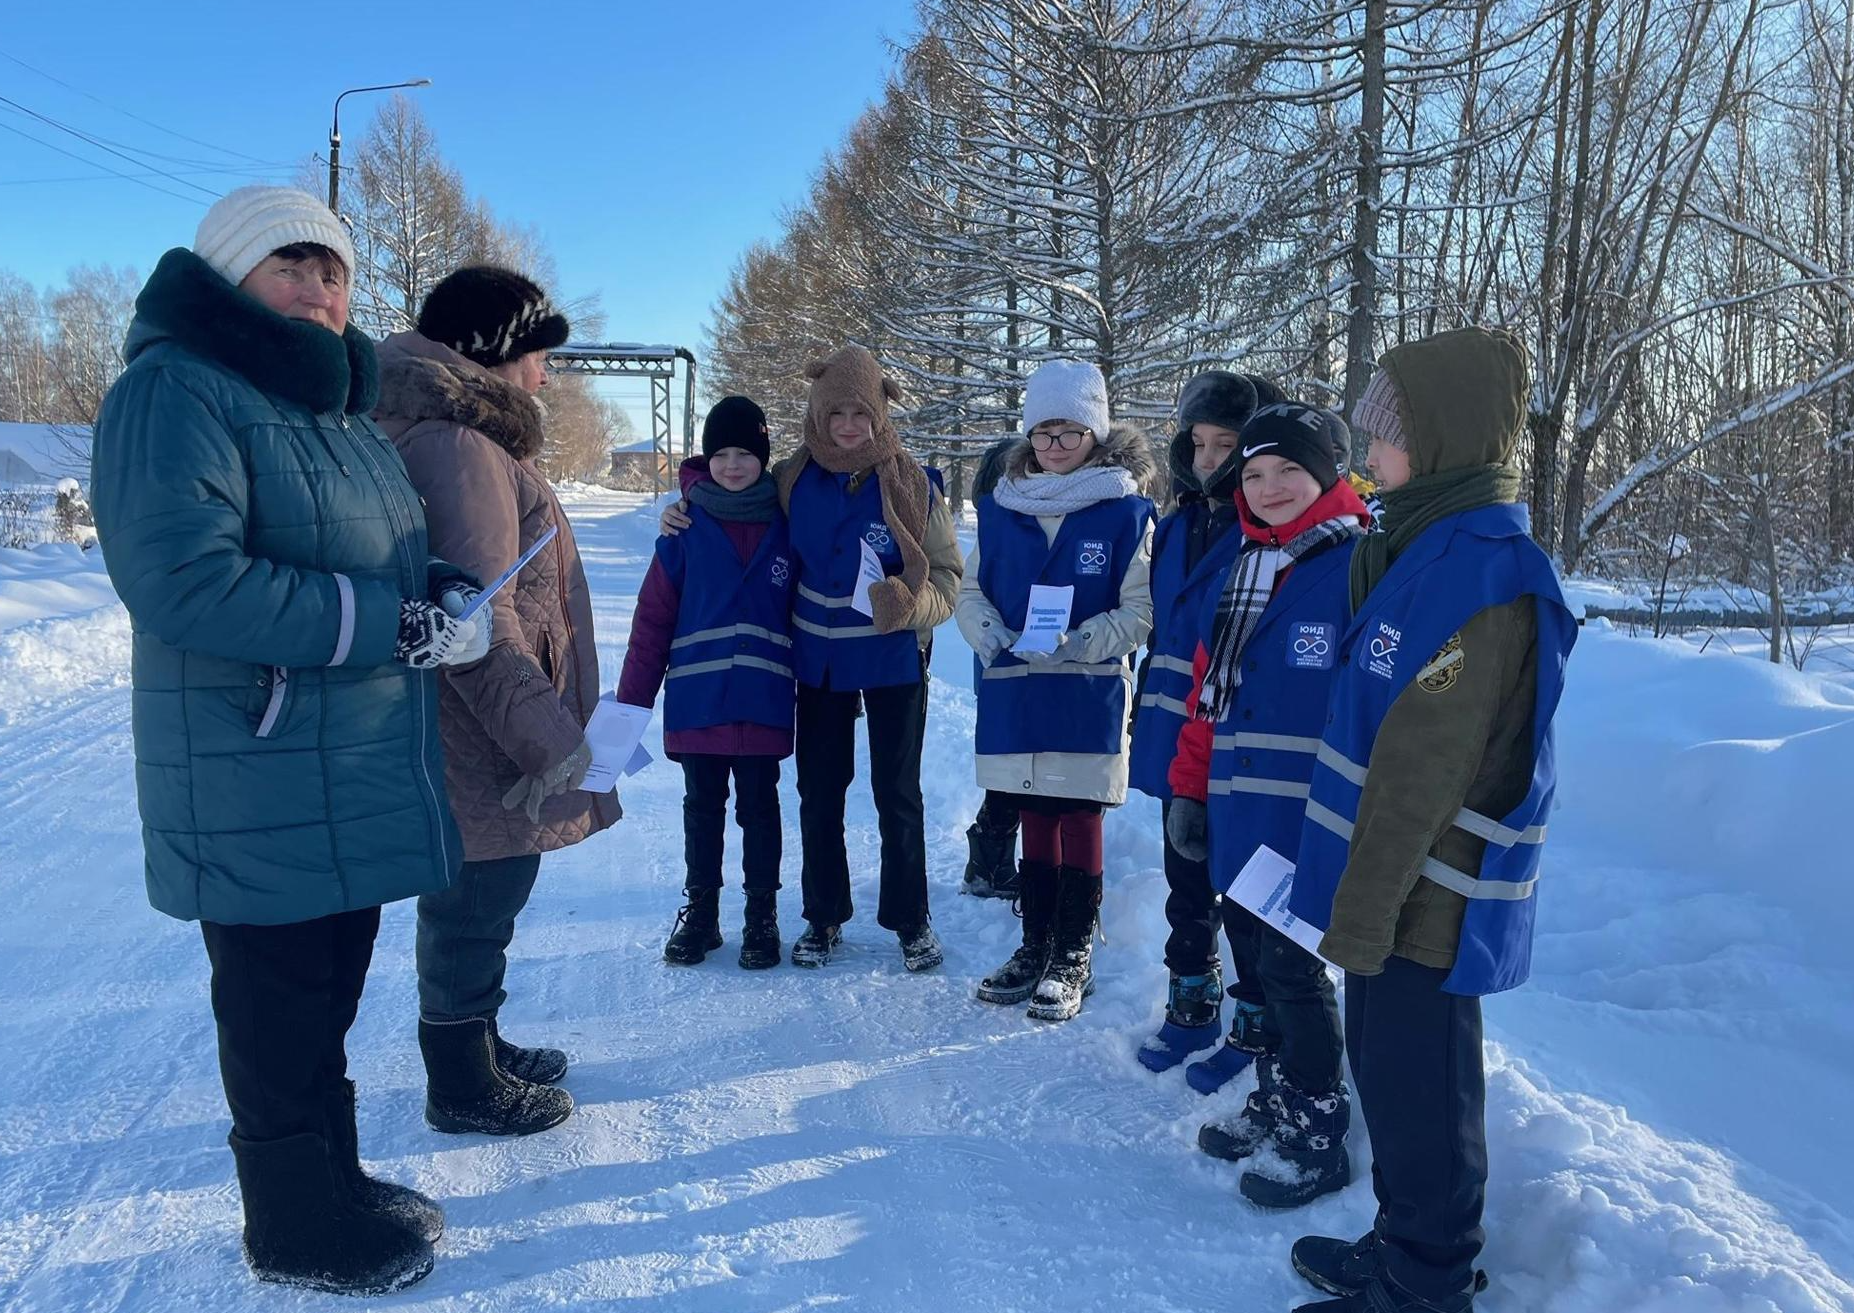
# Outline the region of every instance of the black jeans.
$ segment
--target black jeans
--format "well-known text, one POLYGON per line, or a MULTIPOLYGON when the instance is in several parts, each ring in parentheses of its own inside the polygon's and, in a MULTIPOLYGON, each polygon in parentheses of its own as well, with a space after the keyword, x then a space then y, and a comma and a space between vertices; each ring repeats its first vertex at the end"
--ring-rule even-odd
MULTIPOLYGON (((1217 931, 1221 925, 1231 950, 1233 977, 1226 992, 1238 1001, 1261 1007, 1265 1001, 1258 960, 1262 923, 1233 899, 1219 898, 1211 882, 1208 862, 1193 862, 1177 852, 1166 837, 1163 849, 1163 864, 1169 890, 1164 910, 1170 929, 1165 948, 1165 964, 1171 973, 1188 976, 1205 973, 1218 961, 1217 931)), ((1171 801, 1164 802, 1162 816, 1169 817, 1171 801)))
POLYGON ((780 773, 780 759, 769 756, 737 756, 690 754, 681 758, 685 779, 683 810, 687 891, 721 888, 730 773, 735 785, 735 815, 743 837, 742 864, 745 890, 752 894, 779 890, 782 838, 778 785, 780 773))
POLYGON ((444 891, 419 897, 416 954, 421 1019, 434 1022, 495 1017, 506 998, 503 985, 516 916, 527 905, 542 860, 538 854, 463 863, 458 879, 444 891))
POLYGON ((1335 990, 1324 962, 1286 936, 1257 920, 1257 941, 1259 973, 1270 1025, 1278 1038, 1277 1056, 1288 1079, 1305 1093, 1324 1094, 1336 1088, 1344 1077, 1343 1037, 1335 990))
POLYGON ((1480 999, 1443 992, 1447 972, 1391 955, 1379 976, 1346 975, 1345 1030, 1358 1097, 1374 1150, 1373 1184, 1378 1204, 1376 1224, 1389 1274, 1399 1285, 1424 1298, 1439 1299, 1471 1290, 1475 1260, 1485 1240, 1482 1219, 1486 1183, 1485 1096, 1480 999))
POLYGON ((217 1030, 220 1070, 234 1130, 243 1139, 265 1142, 303 1133, 324 1134, 324 1099, 347 1072, 345 1037, 355 1019, 380 922, 377 906, 280 926, 200 923, 212 970, 211 997, 217 1030))
POLYGON ((802 881, 805 920, 834 926, 851 920, 853 909, 844 827, 846 793, 855 775, 855 724, 859 698, 867 716, 872 792, 878 816, 881 844, 878 925, 898 933, 911 930, 929 920, 920 767, 927 703, 926 677, 919 682, 854 692, 798 686, 796 760, 803 848, 802 881))

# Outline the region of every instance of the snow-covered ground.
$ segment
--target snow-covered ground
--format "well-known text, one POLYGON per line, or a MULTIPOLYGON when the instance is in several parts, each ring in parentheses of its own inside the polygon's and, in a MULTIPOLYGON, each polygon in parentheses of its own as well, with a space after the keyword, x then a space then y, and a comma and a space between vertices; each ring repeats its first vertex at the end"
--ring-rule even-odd
MULTIPOLYGON (((548 862, 514 947, 506 1030, 572 1049, 578 1114, 560 1129, 517 1143, 435 1136, 421 1124, 409 905, 389 908, 352 1049, 368 1157, 444 1201, 451 1221, 433 1277, 381 1306, 490 1312, 552 1306, 710 1310, 1284 1310, 1310 1293, 1289 1270, 1286 1247, 1301 1232, 1361 1233, 1373 1211, 1359 1136, 1360 1184, 1295 1215, 1264 1215, 1238 1198, 1234 1170, 1194 1151, 1198 1122, 1239 1105, 1249 1080, 1209 1101, 1134 1062, 1162 1004, 1163 893, 1156 805, 1142 801, 1112 814, 1100 990, 1076 1022, 1050 1028, 971 1000, 972 985, 1010 950, 1016 929, 1007 907, 956 895, 971 809, 969 657, 949 626, 936 652, 925 779, 935 917, 949 955, 938 974, 907 977, 892 938, 872 925, 875 824, 865 788, 853 792, 850 841, 864 915, 847 927, 847 953, 820 973, 742 973, 731 963, 740 898, 734 877, 723 904, 730 947, 698 969, 667 968, 658 953, 680 899, 680 772, 662 762, 627 783, 620 827, 548 862)), ((1489 1313, 1814 1313, 1854 1309, 1854 914, 1841 829, 1854 762, 1854 673, 1809 673, 1592 628, 1580 640, 1561 724, 1562 806, 1553 823, 1534 982, 1489 1004, 1489 1313)), ((244 1274, 199 934, 144 905, 130 755, 126 622, 92 556, 0 552, 0 1190, 0 1307, 8 1310, 339 1309, 351 1302, 257 1288, 244 1274)), ((655 523, 644 499, 576 489, 570 502, 596 596, 603 668, 614 679, 655 523)), ((787 770, 788 937, 798 931, 796 803, 787 770)))

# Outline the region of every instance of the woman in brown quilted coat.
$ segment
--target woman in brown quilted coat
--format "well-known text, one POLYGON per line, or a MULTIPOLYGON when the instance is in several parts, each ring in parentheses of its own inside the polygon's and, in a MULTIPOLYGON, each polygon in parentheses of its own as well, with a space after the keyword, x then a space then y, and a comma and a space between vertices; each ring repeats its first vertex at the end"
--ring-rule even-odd
POLYGON ((555 1087, 568 1067, 563 1051, 515 1046, 498 1034, 507 946, 538 874, 541 854, 575 844, 619 819, 618 798, 579 790, 591 758, 583 733, 600 693, 588 586, 567 518, 534 460, 543 447, 543 412, 534 395, 545 383, 545 354, 568 339, 568 323, 533 282, 509 270, 484 266, 459 269, 431 290, 414 331, 393 335, 380 347, 381 397, 376 419, 397 447, 425 504, 433 551, 485 582, 498 577, 553 526, 559 533, 492 601, 496 640, 482 662, 452 670, 442 686, 440 712, 448 792, 466 847, 462 875, 447 891, 420 898, 417 937, 421 1048, 428 1076, 427 1121, 440 1131, 524 1135, 556 1125, 571 1113, 572 1098, 555 1087))

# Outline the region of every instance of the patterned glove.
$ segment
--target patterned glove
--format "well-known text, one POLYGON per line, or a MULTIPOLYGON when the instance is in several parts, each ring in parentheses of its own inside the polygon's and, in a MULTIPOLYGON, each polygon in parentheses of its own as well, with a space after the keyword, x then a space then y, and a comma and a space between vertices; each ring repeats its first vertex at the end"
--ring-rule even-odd
POLYGON ((1016 642, 1019 635, 1000 624, 988 626, 981 636, 977 653, 982 665, 988 668, 994 663, 998 656, 1016 642))
POLYGON ((406 599, 401 600, 397 642, 394 651, 394 659, 416 669, 430 669, 442 666, 467 664, 481 659, 488 651, 489 626, 473 620, 460 621, 452 619, 441 607, 428 602, 406 599))

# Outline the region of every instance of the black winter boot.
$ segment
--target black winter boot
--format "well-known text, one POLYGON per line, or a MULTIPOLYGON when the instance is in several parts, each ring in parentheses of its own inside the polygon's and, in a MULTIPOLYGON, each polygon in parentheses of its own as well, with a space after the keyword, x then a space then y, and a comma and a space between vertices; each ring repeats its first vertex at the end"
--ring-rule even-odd
POLYGON ((1477 1295, 1485 1286, 1484 1273, 1477 1272, 1473 1288, 1435 1299, 1422 1298, 1398 1285, 1387 1273, 1380 1271, 1369 1278, 1362 1289, 1347 1295, 1297 1306, 1293 1313, 1471 1313, 1477 1295))
POLYGON ((497 1020, 490 1017, 489 1025, 497 1066, 506 1075, 522 1081, 545 1085, 555 1084, 563 1078, 568 1068, 568 1058, 563 1050, 545 1047, 523 1047, 508 1041, 500 1035, 497 1020))
POLYGON ((923 921, 916 927, 898 932, 898 939, 903 956, 905 969, 912 974, 936 968, 944 962, 944 950, 929 922, 923 921))
POLYGON ((752 970, 767 969, 778 965, 783 954, 778 925, 776 892, 761 892, 747 894, 739 958, 740 968, 752 970))
POLYGON ((258 1280, 340 1294, 376 1297, 404 1289, 428 1275, 436 1262, 431 1244, 393 1218, 360 1209, 338 1182, 325 1136, 305 1133, 273 1141, 246 1141, 234 1132, 230 1137, 245 1214, 244 1255, 258 1280))
POLYGON ((1091 966, 1092 945, 1102 894, 1102 875, 1083 872, 1069 866, 1058 869, 1054 933, 1049 964, 1034 993, 1026 1015, 1037 1020, 1066 1021, 1078 1014, 1087 995, 1093 993, 1094 983, 1091 966))
POLYGON ((1044 864, 1026 861, 1023 865, 1016 910, 1022 919, 1022 944, 1002 966, 982 980, 976 991, 978 1000, 996 1004, 1017 1004, 1029 999, 1048 967, 1054 931, 1057 876, 1056 868, 1044 864))
POLYGON ((719 889, 685 889, 686 905, 678 912, 675 924, 663 951, 664 959, 671 964, 690 965, 701 963, 709 952, 721 947, 724 941, 719 928, 719 889))
POLYGON ((806 929, 794 943, 791 953, 791 960, 794 967, 817 968, 827 963, 835 949, 841 945, 841 928, 837 925, 829 925, 817 922, 808 922, 806 929))
POLYGON ((1264 1094, 1259 1088, 1250 1092, 1244 1105, 1233 1120, 1208 1122, 1201 1126, 1198 1135, 1198 1144, 1201 1152, 1226 1161, 1241 1161, 1252 1155, 1274 1136, 1275 1119, 1264 1094))
POLYGON ((1245 1172, 1238 1183, 1241 1193, 1252 1202, 1268 1208, 1294 1208, 1349 1185, 1351 1177, 1346 1141, 1350 1117, 1350 1094, 1343 1082, 1327 1093, 1312 1094, 1298 1088, 1284 1075, 1279 1058, 1272 1055, 1258 1063, 1258 1087, 1275 1119, 1273 1147, 1291 1170, 1285 1178, 1255 1170, 1245 1172))
MULTIPOLYGON (((1375 1228, 1355 1241, 1315 1235, 1305 1236, 1294 1242, 1290 1257, 1295 1270, 1313 1286, 1330 1294, 1342 1297, 1359 1296, 1381 1270, 1380 1241, 1375 1228)), ((1486 1271, 1477 1269, 1474 1276, 1474 1294, 1486 1290, 1488 1282, 1486 1271)))
POLYGON ((555 1127, 570 1115, 575 1104, 567 1091, 514 1078, 497 1067, 488 1020, 480 1018, 457 1022, 436 1023, 419 1021, 419 1040, 428 1078, 426 1121, 433 1129, 447 1133, 476 1132, 493 1135, 527 1135, 555 1127))
POLYGON ((969 858, 964 875, 962 892, 981 897, 1016 898, 1020 887, 1020 870, 1016 860, 1016 849, 1020 820, 1019 813, 1014 809, 992 806, 988 797, 966 834, 969 846, 969 858))
POLYGON ((345 1190, 350 1201, 362 1211, 388 1217, 432 1244, 443 1235, 444 1212, 433 1200, 414 1189, 368 1176, 359 1162, 355 1090, 352 1081, 342 1078, 328 1091, 324 1107, 327 1146, 337 1185, 345 1190))

